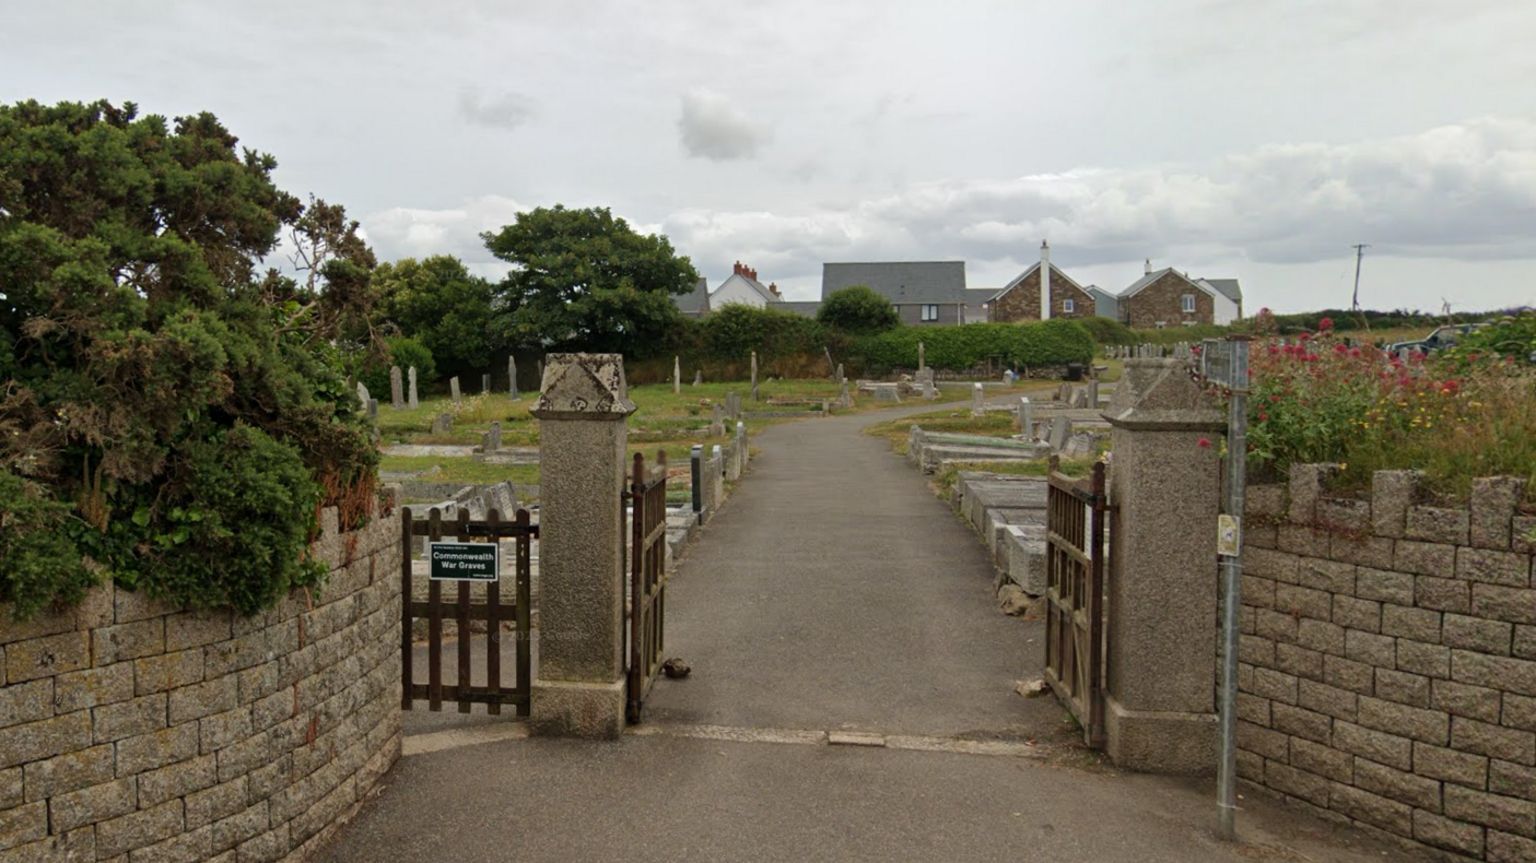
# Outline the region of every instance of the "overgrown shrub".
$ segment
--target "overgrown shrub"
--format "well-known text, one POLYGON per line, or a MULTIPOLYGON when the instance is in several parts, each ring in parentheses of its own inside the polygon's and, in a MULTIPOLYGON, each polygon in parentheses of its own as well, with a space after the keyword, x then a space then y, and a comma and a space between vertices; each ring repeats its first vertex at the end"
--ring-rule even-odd
POLYGON ((746 360, 752 351, 756 351, 762 360, 795 354, 820 353, 827 342, 827 333, 816 320, 773 308, 759 308, 733 302, 714 312, 700 323, 703 350, 712 358, 723 360, 735 359, 746 360))
POLYGON ((44 105, 30 102, 0 107, 0 391, 0 597, 24 617, 53 601, 75 600, 94 573, 182 604, 253 611, 318 573, 303 561, 320 504, 337 504, 348 527, 365 517, 376 483, 377 454, 345 378, 339 350, 365 310, 370 254, 341 208, 313 200, 308 207, 272 184, 273 158, 236 147, 237 140, 209 113, 168 121, 107 103, 44 105), (285 228, 304 252, 303 280, 255 271, 285 228))
POLYGON ((413 366, 417 369, 419 386, 424 386, 437 379, 437 373, 433 354, 418 340, 403 335, 386 339, 386 351, 384 355, 371 359, 358 373, 358 378, 367 386, 374 398, 386 399, 390 390, 389 370, 392 365, 401 367, 402 385, 408 385, 408 369, 413 366))
POLYGON ((1495 354, 1521 363, 1536 364, 1536 311, 1527 310, 1520 314, 1499 319, 1486 328, 1477 330, 1462 337, 1452 354, 1473 361, 1480 355, 1495 354))
POLYGON ((1098 316, 1092 316, 1076 320, 1086 329, 1099 345, 1131 345, 1139 342, 1136 332, 1120 321, 1098 316))
POLYGON ((1465 497, 1474 478, 1495 475, 1525 476, 1536 486, 1536 375, 1510 362, 1486 355, 1479 359, 1416 356, 1406 362, 1371 348, 1351 348, 1326 336, 1284 346, 1273 342, 1254 345, 1248 441, 1255 469, 1281 476, 1294 463, 1327 462, 1343 464, 1341 482, 1348 487, 1365 488, 1375 470, 1412 468, 1423 471, 1430 486, 1448 496, 1465 497))
POLYGON ((830 293, 818 308, 816 319, 825 327, 850 334, 867 335, 890 330, 900 324, 900 316, 894 306, 885 298, 867 286, 857 285, 830 293))
POLYGON ((899 368, 917 368, 919 342, 924 343, 926 363, 936 369, 964 371, 983 365, 989 360, 1023 368, 1056 366, 1091 362, 1095 348, 1093 338, 1080 323, 1065 319, 1021 324, 996 323, 941 326, 905 326, 877 335, 856 340, 853 349, 867 372, 880 373, 899 368))

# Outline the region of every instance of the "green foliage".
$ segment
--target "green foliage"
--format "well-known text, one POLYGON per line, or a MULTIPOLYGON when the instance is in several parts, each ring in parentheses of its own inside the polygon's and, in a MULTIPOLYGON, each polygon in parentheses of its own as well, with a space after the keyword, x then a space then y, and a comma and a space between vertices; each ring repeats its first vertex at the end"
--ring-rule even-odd
POLYGON ((1120 321, 1098 316, 1091 316, 1077 320, 1090 334, 1099 345, 1130 345, 1138 343, 1138 334, 1120 321))
POLYGON ((78 550, 67 534, 71 529, 68 505, 48 498, 46 490, 9 471, 0 471, 0 560, 5 564, 0 570, 0 598, 14 603, 16 617, 28 617, 53 601, 76 602, 95 580, 86 568, 78 550))
POLYGON ((496 300, 501 304, 511 347, 620 352, 640 359, 657 353, 667 342, 680 316, 671 297, 692 291, 699 278, 688 257, 676 255, 666 237, 636 233, 624 219, 614 217, 606 207, 569 210, 560 205, 519 213, 514 224, 481 235, 494 256, 513 265, 513 271, 495 289, 496 300))
MULTIPOLYGON (((459 259, 447 255, 437 255, 419 261, 409 258, 379 266, 372 277, 383 317, 420 343, 430 354, 430 358, 449 372, 484 371, 505 346, 493 321, 492 301, 494 289, 489 282, 470 273, 459 259)), ((424 381, 432 379, 419 363, 418 371, 424 381)), ((404 368, 409 364, 394 360, 404 368)))
POLYGON ((1197 342, 1209 338, 1224 338, 1234 332, 1240 332, 1242 328, 1211 324, 1198 324, 1186 326, 1168 327, 1160 329, 1140 329, 1132 330, 1133 335, 1130 344, 1149 344, 1170 345, 1183 342, 1197 342))
POLYGON ((0 476, 6 476, 6 514, 0 518, 0 600, 14 601, 19 615, 78 595, 87 573, 102 570, 121 583, 194 606, 231 605, 249 612, 305 578, 298 568, 320 503, 339 504, 349 526, 365 515, 378 459, 345 378, 339 345, 368 339, 368 274, 373 258, 341 208, 312 199, 309 209, 271 183, 272 157, 244 150, 210 113, 176 120, 138 116, 134 105, 25 103, 0 107, 0 330, 5 384, 0 393, 0 476), (254 271, 286 227, 300 251, 299 279, 254 271), (12 563, 56 559, 52 569, 12 563))
POLYGON ((926 363, 935 368, 956 371, 974 369, 992 358, 1006 365, 1028 368, 1091 362, 1095 348, 1093 337, 1076 321, 1063 319, 1023 324, 968 324, 964 325, 901 327, 876 336, 859 339, 854 348, 866 369, 877 372, 898 368, 917 368, 918 342, 924 342, 926 363))
POLYGON ((702 347, 712 357, 728 361, 745 359, 755 350, 762 360, 802 353, 820 353, 826 342, 826 333, 817 321, 793 313, 766 307, 760 308, 732 302, 712 314, 700 323, 702 347))
POLYGON ((899 313, 890 302, 867 286, 856 285, 831 293, 822 303, 817 312, 817 320, 825 327, 856 335, 868 335, 890 330, 900 324, 899 313))
POLYGON ((367 386, 373 396, 383 403, 389 396, 391 389, 389 370, 393 364, 401 369, 403 387, 408 387, 409 369, 414 366, 417 370, 419 387, 437 379, 437 371, 433 354, 418 340, 405 336, 395 336, 385 340, 385 348, 381 355, 371 358, 358 374, 358 378, 367 386))
POLYGON ((1489 326, 1475 331, 1462 337, 1453 352, 1460 356, 1475 356, 1479 354, 1494 354, 1512 359, 1518 362, 1536 364, 1536 310, 1527 310, 1519 314, 1498 319, 1489 326))

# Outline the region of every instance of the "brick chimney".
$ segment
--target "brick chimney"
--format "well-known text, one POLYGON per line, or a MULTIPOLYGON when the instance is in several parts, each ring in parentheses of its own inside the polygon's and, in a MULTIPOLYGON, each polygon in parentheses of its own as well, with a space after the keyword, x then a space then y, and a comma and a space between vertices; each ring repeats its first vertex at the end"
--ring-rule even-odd
POLYGON ((775 283, 769 283, 768 290, 776 297, 781 297, 780 291, 775 283))
POLYGON ((1050 253, 1048 242, 1043 240, 1040 252, 1040 303, 1042 320, 1047 320, 1052 317, 1051 294, 1051 274, 1050 253))
POLYGON ((743 265, 738 259, 734 264, 733 269, 733 273, 737 275, 743 274, 743 265))

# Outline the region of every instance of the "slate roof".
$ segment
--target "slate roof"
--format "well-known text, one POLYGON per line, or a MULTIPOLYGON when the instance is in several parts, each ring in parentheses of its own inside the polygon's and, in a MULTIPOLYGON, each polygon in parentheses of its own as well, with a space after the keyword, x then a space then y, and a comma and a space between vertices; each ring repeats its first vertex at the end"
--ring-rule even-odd
POLYGON ((1119 293, 1119 299, 1127 299, 1146 287, 1155 282, 1163 276, 1171 272, 1193 286, 1209 293, 1215 293, 1217 289, 1207 284, 1191 279, 1187 275, 1169 267, 1145 275, 1119 293))
POLYGON ((673 295, 673 301, 681 313, 688 315, 704 315, 710 311, 708 286, 706 278, 700 277, 692 291, 686 294, 673 295))
POLYGON ((1238 279, 1201 279, 1199 280, 1209 285, 1228 299, 1235 303, 1241 303, 1242 293, 1238 279))
MULTIPOLYGON (((1024 281, 1027 277, 1038 270, 1041 262, 1036 261, 994 294, 993 300, 1000 298, 1024 281)), ((1052 282, 1054 286, 1056 278, 1063 279, 1067 283, 1080 290, 1087 291, 1082 286, 1064 272, 1053 262, 1051 266, 1052 282)))
POLYGON ((822 299, 838 290, 857 285, 866 285, 896 305, 925 304, 963 304, 967 302, 964 261, 929 261, 925 262, 867 262, 823 263, 822 299))
POLYGON ((772 307, 775 309, 790 312, 803 316, 814 318, 817 314, 821 305, 821 301, 779 301, 772 307))

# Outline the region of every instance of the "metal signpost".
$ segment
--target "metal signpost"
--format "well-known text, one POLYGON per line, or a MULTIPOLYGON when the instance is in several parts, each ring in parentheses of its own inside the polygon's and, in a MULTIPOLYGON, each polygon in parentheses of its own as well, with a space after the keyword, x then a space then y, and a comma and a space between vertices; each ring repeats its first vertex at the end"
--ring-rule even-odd
POLYGON ((1200 375, 1206 382, 1222 387, 1228 395, 1229 414, 1224 501, 1218 523, 1218 554, 1220 562, 1223 598, 1222 617, 1222 664, 1220 716, 1220 762, 1218 768, 1218 795, 1219 835, 1226 840, 1235 840, 1236 786, 1236 744, 1235 740, 1242 534, 1241 530, 1246 476, 1246 401, 1249 383, 1249 340, 1241 335, 1224 340, 1204 340, 1200 358, 1200 375))
POLYGON ((495 542, 481 543, 436 541, 428 543, 429 579, 436 581, 470 581, 493 582, 498 580, 500 572, 499 544, 495 542))

